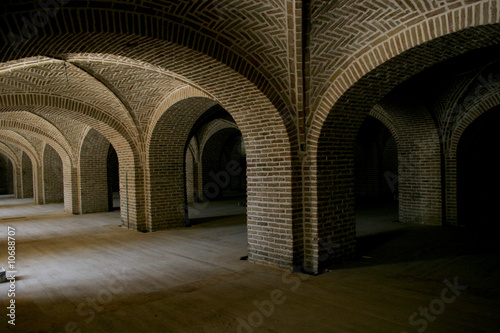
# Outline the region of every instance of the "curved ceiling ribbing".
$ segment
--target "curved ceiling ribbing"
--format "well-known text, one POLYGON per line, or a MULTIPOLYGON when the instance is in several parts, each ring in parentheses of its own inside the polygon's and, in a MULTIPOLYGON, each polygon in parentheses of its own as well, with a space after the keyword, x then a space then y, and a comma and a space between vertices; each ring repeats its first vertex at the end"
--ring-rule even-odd
POLYGON ((30 158, 33 163, 40 163, 39 157, 33 144, 26 139, 25 137, 18 133, 8 129, 4 129, 0 128, 0 142, 17 148, 21 151, 26 153, 30 158))
POLYGON ((63 153, 71 158, 72 156, 72 149, 67 139, 55 126, 44 119, 32 113, 24 111, 8 111, 4 108, 0 108, 0 127, 6 129, 10 129, 21 134, 22 133, 26 134, 26 138, 28 141, 31 133, 32 137, 36 138, 52 145, 59 153, 63 153))
MULTIPOLYGON (((272 0, 264 2, 260 0, 166 1, 159 2, 147 1, 137 4, 122 0, 112 2, 92 1, 85 2, 68 2, 58 8, 56 14, 44 26, 37 29, 37 40, 46 36, 64 35, 69 32, 73 34, 86 33, 94 34, 108 33, 140 37, 123 44, 125 48, 141 48, 141 37, 149 37, 160 40, 169 40, 179 45, 183 45, 216 59, 249 78, 249 73, 253 73, 251 80, 277 105, 284 105, 283 101, 289 100, 290 72, 296 71, 293 62, 288 61, 290 36, 288 31, 290 23, 289 12, 294 6, 286 0, 272 0)), ((12 5, 6 4, 3 19, 0 25, 4 40, 8 40, 8 32, 21 33, 19 25, 23 16, 32 16, 40 9, 34 1, 21 1, 12 5)), ((13 47, 9 42, 1 49, 2 61, 36 55, 30 45, 31 41, 13 47)))
POLYGON ((18 157, 13 149, 8 145, 4 143, 0 142, 0 153, 4 155, 8 158, 10 159, 13 164, 14 168, 18 167, 20 166, 20 162, 18 157))

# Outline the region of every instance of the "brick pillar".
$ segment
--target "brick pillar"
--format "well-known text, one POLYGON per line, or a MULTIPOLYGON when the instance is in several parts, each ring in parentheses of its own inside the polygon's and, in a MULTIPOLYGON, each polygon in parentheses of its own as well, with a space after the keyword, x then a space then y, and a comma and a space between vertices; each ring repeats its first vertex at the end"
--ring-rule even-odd
POLYGON ((185 160, 185 164, 186 170, 185 169, 186 185, 186 191, 187 203, 189 204, 194 203, 194 199, 195 195, 194 195, 195 171, 197 171, 195 165, 195 161, 191 150, 187 148, 185 160))
POLYGON ((29 158, 27 154, 23 152, 22 155, 22 193, 21 198, 34 198, 34 184, 33 177, 34 173, 31 159, 29 158))
POLYGON ((399 218, 400 222, 434 224, 442 224, 442 207, 441 150, 438 131, 429 111, 417 102, 409 102, 393 101, 393 104, 385 103, 373 109, 371 114, 383 122, 391 131, 397 139, 398 163, 398 176, 387 180, 395 187, 397 182, 399 202, 399 218))
POLYGON ((445 152, 444 164, 445 172, 445 181, 446 187, 445 192, 446 208, 446 224, 454 226, 458 225, 457 206, 457 154, 456 150, 454 151, 445 152))
POLYGON ((81 214, 80 206, 79 187, 79 181, 78 168, 65 164, 63 168, 64 194, 64 208, 66 212, 72 213, 76 215, 81 214))
POLYGON ((44 194, 43 173, 43 166, 38 164, 33 169, 33 193, 34 203, 40 205, 44 204, 44 194))
MULTIPOLYGON (((146 213, 145 206, 146 208, 145 177, 145 171, 141 164, 145 161, 139 161, 131 156, 121 157, 120 147, 115 147, 119 158, 120 199, 120 208, 122 224, 123 227, 143 232, 149 231, 147 226, 146 213)), ((156 204, 161 205, 161 203, 157 203, 156 204)))
POLYGON ((148 227, 150 231, 168 228, 185 226, 191 224, 187 218, 184 175, 185 150, 189 133, 199 116, 215 105, 214 101, 204 98, 189 98, 176 103, 165 112, 156 123, 149 142, 148 168, 149 178, 149 196, 148 227))
POLYGON ((16 198, 20 199, 21 197, 22 199, 23 191, 23 187, 22 170, 22 166, 16 164, 14 172, 15 171, 14 175, 15 179, 14 181, 15 185, 14 193, 16 198))
POLYGON ((80 188, 81 212, 82 214, 98 212, 105 212, 109 210, 108 193, 107 158, 110 145, 108 140, 96 130, 92 129, 87 134, 82 144, 80 152, 80 188))
POLYGON ((64 202, 64 193, 63 170, 63 164, 61 159, 59 155, 48 143, 45 147, 43 157, 43 189, 44 193, 43 198, 43 204, 56 203, 60 203, 64 202))
POLYGON ((442 224, 442 199, 441 164, 441 153, 438 132, 429 112, 423 108, 416 108, 412 110, 399 110, 396 116, 396 126, 399 132, 398 159, 399 216, 399 220, 403 222, 433 224, 442 224))

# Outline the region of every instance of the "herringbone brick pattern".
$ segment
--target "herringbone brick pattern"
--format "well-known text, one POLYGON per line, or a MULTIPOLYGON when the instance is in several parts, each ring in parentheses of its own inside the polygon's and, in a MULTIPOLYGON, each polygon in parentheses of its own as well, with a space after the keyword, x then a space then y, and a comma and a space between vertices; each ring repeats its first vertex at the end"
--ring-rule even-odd
MULTIPOLYGON (((402 219, 437 221, 439 201, 430 189, 440 189, 434 178, 444 170, 435 168, 437 149, 443 141, 452 152, 467 125, 496 102, 497 90, 491 89, 469 99, 467 111, 459 117, 451 111, 476 89, 465 76, 439 88, 442 93, 424 107, 412 108, 414 118, 385 98, 392 89, 430 67, 467 52, 500 44, 500 0, 353 0, 331 1, 252 0, 108 1, 5 0, 0 15, 0 141, 0 151, 16 164, 18 195, 33 196, 38 204, 50 195, 42 179, 61 166, 41 153, 53 149, 62 161, 65 209, 75 213, 104 210, 103 197, 91 197, 93 191, 105 192, 105 154, 111 143, 119 157, 123 224, 139 231, 151 231, 185 224, 185 152, 193 124, 211 107, 225 108, 237 125, 219 124, 201 129, 189 165, 194 168, 198 159, 198 185, 203 182, 202 152, 206 142, 222 129, 237 126, 243 137, 247 154, 248 238, 249 260, 291 269, 294 263, 317 273, 326 254, 332 259, 348 258, 355 250, 355 219, 353 189, 353 143, 363 120, 370 111, 390 129, 398 145, 402 180, 408 184, 402 195, 402 219), (407 168, 403 162, 417 156, 433 167, 427 170, 420 162, 407 168), (424 138, 412 123, 424 126, 429 133, 424 138), (432 208, 427 216, 424 206, 432 208)), ((447 191, 455 184, 452 153, 446 163, 447 191)), ((445 215, 452 216, 454 195, 446 192, 445 215)), ((196 183, 194 174, 187 182, 196 183)))

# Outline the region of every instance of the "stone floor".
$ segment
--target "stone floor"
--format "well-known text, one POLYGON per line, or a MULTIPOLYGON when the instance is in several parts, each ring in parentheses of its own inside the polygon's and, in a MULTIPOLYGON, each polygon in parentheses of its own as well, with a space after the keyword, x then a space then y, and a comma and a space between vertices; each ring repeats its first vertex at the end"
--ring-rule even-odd
MULTIPOLYGON (((356 259, 345 263, 320 276, 293 274, 239 259, 246 254, 246 232, 245 215, 210 217, 215 210, 223 211, 222 204, 212 205, 212 212, 207 206, 193 227, 150 233, 139 233, 121 228, 119 211, 78 216, 63 213, 60 209, 22 204, 11 198, 0 198, 0 265, 7 265, 7 227, 14 227, 16 243, 15 326, 7 324, 8 283, 0 283, 1 307, 0 332, 291 332, 420 332, 485 332, 500 332, 500 275, 498 243, 491 233, 477 234, 464 229, 402 224, 396 221, 395 210, 372 207, 358 213, 359 254, 356 259), (33 216, 33 209, 48 209, 49 213, 33 216)), ((236 203, 227 203, 231 212, 245 208, 236 203)))
POLYGON ((64 212, 64 204, 62 203, 42 205, 35 205, 32 198, 24 199, 17 199, 10 195, 0 195, 0 222, 10 220, 29 218, 36 218, 41 216, 54 215, 70 215, 64 212))

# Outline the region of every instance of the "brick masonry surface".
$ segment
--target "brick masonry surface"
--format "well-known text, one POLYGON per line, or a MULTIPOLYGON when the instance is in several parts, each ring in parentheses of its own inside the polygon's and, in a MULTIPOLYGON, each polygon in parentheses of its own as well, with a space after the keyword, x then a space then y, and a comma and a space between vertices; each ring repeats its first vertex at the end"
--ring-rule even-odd
MULTIPOLYGON (((124 0, 98 1, 24 0, 3 2, 0 26, 0 149, 3 180, 18 198, 34 197, 36 204, 64 201, 65 210, 77 214, 108 210, 108 153, 111 145, 118 155, 122 225, 144 232, 186 226, 185 204, 195 200, 195 189, 207 184, 209 168, 220 168, 222 146, 229 134, 240 133, 245 146, 248 242, 248 260, 291 270, 302 269, 316 274, 332 262, 345 259, 356 253, 355 191, 378 192, 381 168, 392 168, 398 179, 399 218, 402 222, 457 225, 457 146, 463 132, 476 119, 499 103, 498 66, 492 65, 500 43, 500 0, 347 0, 343 1, 251 0, 142 1, 134 4, 124 0), (359 163, 355 148, 357 135, 367 115, 379 120, 389 138, 383 151, 392 156, 379 168, 375 158, 359 163), (435 92, 423 94, 418 89, 404 88, 405 98, 393 91, 418 76, 440 65, 475 51, 474 66, 462 71, 440 73, 441 83, 435 92), (218 119, 192 132, 200 120, 219 109, 225 110, 233 120, 218 119), (360 163, 368 163, 360 174, 360 163)), ((223 158, 239 159, 234 151, 223 158)), ((429 77, 420 86, 436 81, 429 77)))

